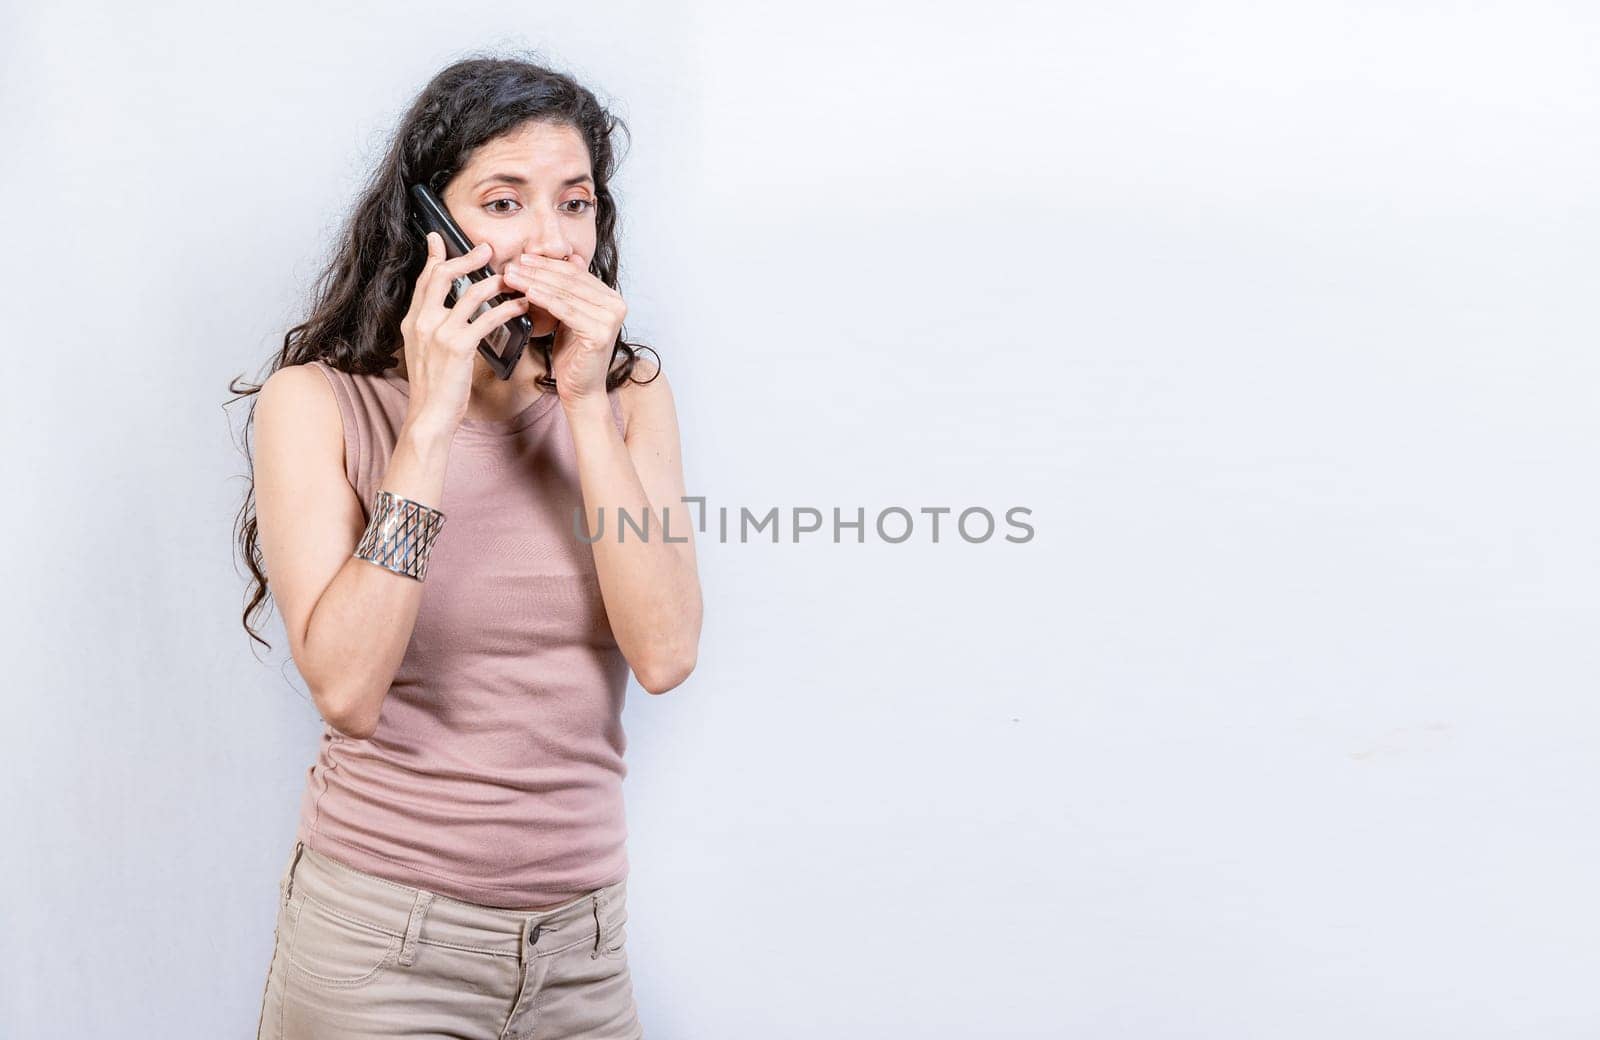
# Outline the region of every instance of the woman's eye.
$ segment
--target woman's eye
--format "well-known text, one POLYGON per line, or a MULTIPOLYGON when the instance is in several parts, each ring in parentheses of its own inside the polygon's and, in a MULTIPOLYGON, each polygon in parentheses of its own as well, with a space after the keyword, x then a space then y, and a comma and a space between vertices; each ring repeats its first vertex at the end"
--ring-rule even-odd
MULTIPOLYGON (((518 206, 516 201, 508 198, 503 198, 488 201, 483 205, 494 213, 504 215, 514 211, 508 208, 494 208, 503 203, 514 207, 518 206)), ((594 202, 588 199, 576 198, 568 201, 562 205, 571 206, 577 203, 578 209, 569 209, 568 212, 576 214, 586 213, 594 207, 594 202)))

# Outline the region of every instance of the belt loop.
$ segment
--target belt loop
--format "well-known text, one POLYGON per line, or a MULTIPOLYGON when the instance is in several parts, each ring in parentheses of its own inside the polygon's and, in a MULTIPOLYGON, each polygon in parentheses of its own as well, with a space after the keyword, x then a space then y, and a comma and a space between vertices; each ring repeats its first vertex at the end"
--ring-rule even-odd
POLYGON ((597 893, 591 898, 596 927, 596 933, 593 952, 591 952, 591 959, 598 958, 601 945, 601 937, 604 930, 599 897, 597 893))
POLYGON ((304 841, 297 840, 291 855, 288 866, 280 882, 280 894, 281 900, 280 907, 286 907, 291 897, 293 877, 304 848, 304 841))
POLYGON ((400 966, 408 966, 414 962, 416 955, 418 938, 423 921, 434 898, 434 893, 424 890, 418 890, 409 917, 398 960, 400 966))

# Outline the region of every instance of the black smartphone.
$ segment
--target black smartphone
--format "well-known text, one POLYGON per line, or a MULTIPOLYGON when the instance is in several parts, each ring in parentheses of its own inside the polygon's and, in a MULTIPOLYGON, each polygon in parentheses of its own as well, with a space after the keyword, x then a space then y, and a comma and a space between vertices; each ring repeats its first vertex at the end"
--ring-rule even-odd
MULTIPOLYGON (((447 259, 465 255, 474 247, 438 197, 426 184, 414 184, 410 189, 412 200, 411 216, 413 224, 424 239, 429 232, 437 232, 443 240, 447 259)), ((517 315, 494 329, 478 343, 478 350, 501 380, 509 379, 531 336, 532 324, 527 315, 517 315)), ((456 278, 447 296, 448 305, 454 306, 459 294, 465 292, 474 283, 485 279, 496 273, 486 264, 481 268, 456 278)), ((500 293, 483 302, 472 317, 476 318, 496 305, 517 298, 514 294, 500 293)))

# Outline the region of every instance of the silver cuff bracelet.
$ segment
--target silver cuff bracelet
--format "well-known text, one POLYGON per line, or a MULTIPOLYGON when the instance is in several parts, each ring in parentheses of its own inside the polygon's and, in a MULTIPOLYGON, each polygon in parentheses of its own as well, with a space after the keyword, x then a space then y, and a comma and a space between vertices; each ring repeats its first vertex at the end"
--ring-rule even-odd
POLYGON ((368 526, 353 555, 391 571, 420 581, 424 580, 432 547, 445 519, 444 513, 415 501, 398 497, 387 491, 377 490, 368 526))

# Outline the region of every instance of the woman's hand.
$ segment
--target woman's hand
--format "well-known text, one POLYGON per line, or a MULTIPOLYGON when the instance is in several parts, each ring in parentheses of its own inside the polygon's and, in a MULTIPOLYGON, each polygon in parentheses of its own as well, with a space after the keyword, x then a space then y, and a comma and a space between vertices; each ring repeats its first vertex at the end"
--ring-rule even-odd
POLYGON ((564 405, 605 397, 607 376, 627 307, 619 293, 588 271, 589 259, 575 252, 566 261, 525 253, 502 273, 506 286, 524 292, 529 299, 559 321, 551 354, 552 374, 557 382, 558 395, 564 405))
POLYGON ((478 343, 495 328, 527 312, 528 300, 520 298, 504 302, 469 320, 478 306, 504 290, 498 274, 477 282, 461 294, 452 308, 444 305, 454 279, 482 267, 492 254, 488 245, 480 244, 464 256, 448 259, 440 236, 432 231, 427 235, 428 255, 413 292, 408 312, 401 321, 407 379, 410 385, 407 421, 454 434, 467 410, 478 343))

